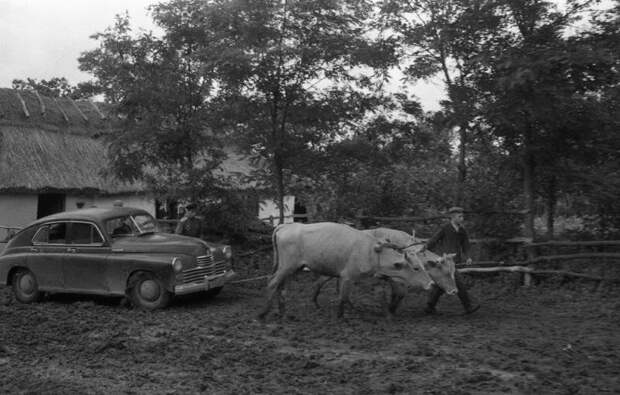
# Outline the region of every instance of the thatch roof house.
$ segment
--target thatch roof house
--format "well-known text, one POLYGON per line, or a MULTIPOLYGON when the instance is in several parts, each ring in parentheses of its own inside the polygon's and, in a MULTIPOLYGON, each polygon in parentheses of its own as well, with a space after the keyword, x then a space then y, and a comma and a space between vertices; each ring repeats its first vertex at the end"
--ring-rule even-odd
POLYGON ((0 226, 22 226, 35 219, 52 213, 82 206, 106 206, 119 199, 127 205, 143 207, 154 213, 155 206, 154 199, 149 197, 142 184, 126 184, 104 174, 107 164, 105 145, 100 138, 117 125, 118 119, 107 111, 107 106, 84 100, 74 101, 67 98, 56 99, 42 96, 35 92, 0 88, 0 226))

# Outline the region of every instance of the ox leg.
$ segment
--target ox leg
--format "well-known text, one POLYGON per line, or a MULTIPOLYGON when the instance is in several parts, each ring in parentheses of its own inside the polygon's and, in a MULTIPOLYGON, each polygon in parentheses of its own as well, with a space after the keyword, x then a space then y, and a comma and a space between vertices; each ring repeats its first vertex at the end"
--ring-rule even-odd
POLYGON ((260 320, 264 319, 271 309, 274 300, 277 292, 280 301, 281 295, 283 279, 282 272, 276 272, 271 278, 266 288, 266 302, 265 306, 258 316, 260 320))
POLYGON ((278 310, 280 317, 284 317, 285 315, 285 299, 283 291, 286 284, 286 281, 282 281, 278 287, 277 292, 276 291, 278 298, 278 310))
POLYGON ((272 305, 275 294, 277 290, 276 288, 279 284, 276 283, 277 277, 275 274, 270 280, 266 288, 266 302, 265 306, 261 311, 258 316, 258 320, 263 320, 270 310, 272 305))
POLYGON ((350 288, 350 280, 346 279, 341 279, 339 291, 340 289, 339 297, 340 299, 338 309, 338 318, 342 318, 344 314, 344 308, 345 304, 351 305, 349 298, 350 288))
POLYGON ((331 280, 331 277, 324 276, 320 276, 315 282, 314 284, 313 301, 316 307, 318 308, 320 307, 318 303, 318 296, 322 288, 325 284, 331 280))
POLYGON ((382 281, 380 287, 381 285, 381 305, 383 313, 383 314, 390 322, 393 317, 393 315, 390 306, 391 308, 391 300, 389 303, 386 299, 386 286, 385 281, 382 281))
POLYGON ((286 280, 299 269, 295 265, 282 269, 281 266, 271 278, 266 288, 266 297, 267 301, 263 310, 259 313, 258 317, 260 320, 264 319, 267 314, 270 310, 274 299, 277 295, 278 299, 279 311, 283 315, 285 308, 285 301, 282 293, 286 280))
POLYGON ((406 292, 406 287, 393 281, 390 281, 391 289, 391 293, 390 302, 388 310, 390 314, 394 314, 399 305, 404 297, 406 292))

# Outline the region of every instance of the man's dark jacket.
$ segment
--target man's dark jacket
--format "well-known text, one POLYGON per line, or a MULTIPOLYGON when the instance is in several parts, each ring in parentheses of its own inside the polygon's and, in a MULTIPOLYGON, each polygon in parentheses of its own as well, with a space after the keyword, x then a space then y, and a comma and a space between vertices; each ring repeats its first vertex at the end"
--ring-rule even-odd
POLYGON ((428 241, 427 246, 428 249, 438 254, 447 253, 455 253, 455 263, 461 263, 468 256, 470 248, 469 238, 464 228, 461 225, 457 231, 451 223, 447 223, 428 241))

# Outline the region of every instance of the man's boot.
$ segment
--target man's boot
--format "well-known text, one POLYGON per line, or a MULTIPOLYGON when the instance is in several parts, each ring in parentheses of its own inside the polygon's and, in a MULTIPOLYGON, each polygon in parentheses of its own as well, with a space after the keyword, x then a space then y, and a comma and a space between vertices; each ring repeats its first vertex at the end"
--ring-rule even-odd
POLYGON ((461 281, 459 277, 455 277, 457 289, 457 294, 462 304, 465 311, 465 315, 474 313, 480 308, 479 304, 472 305, 471 301, 466 288, 461 281))

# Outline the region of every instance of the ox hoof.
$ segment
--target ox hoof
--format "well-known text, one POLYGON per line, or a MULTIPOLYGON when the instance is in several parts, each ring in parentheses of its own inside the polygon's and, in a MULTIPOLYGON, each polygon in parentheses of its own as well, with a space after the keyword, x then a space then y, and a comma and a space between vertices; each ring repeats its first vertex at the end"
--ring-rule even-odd
POLYGON ((428 306, 424 309, 424 313, 428 315, 432 315, 437 314, 437 310, 434 308, 436 307, 428 306))
POLYGON ((480 305, 478 303, 478 305, 471 307, 467 309, 466 310, 463 314, 464 315, 469 315, 474 313, 480 309, 480 305))

